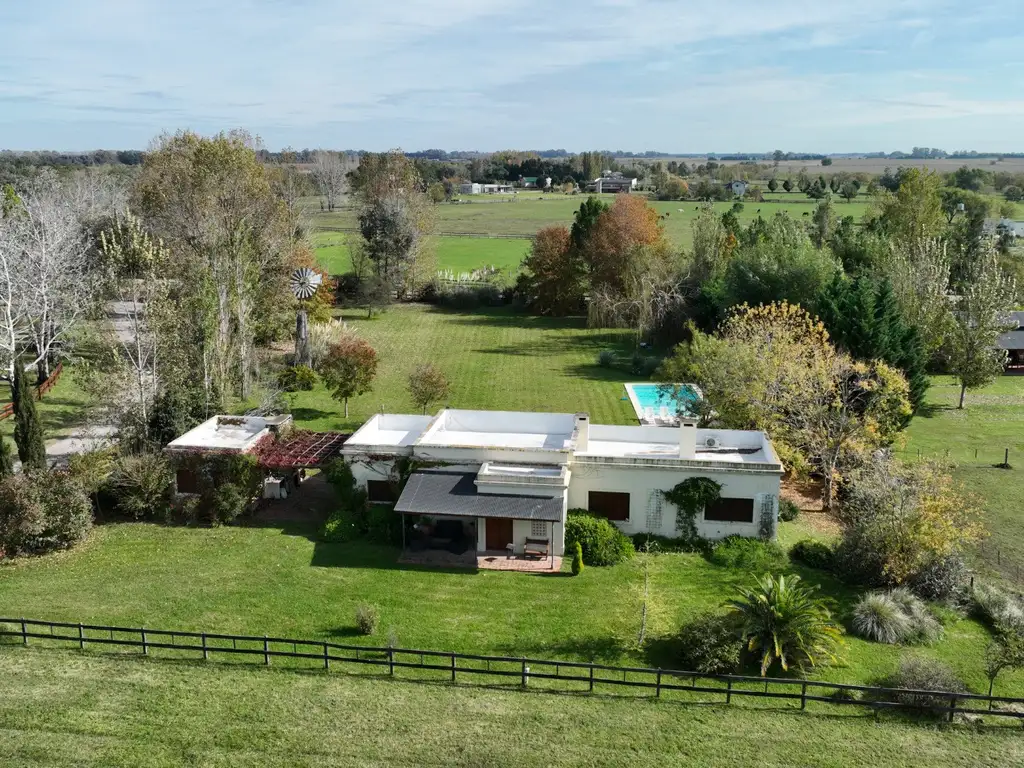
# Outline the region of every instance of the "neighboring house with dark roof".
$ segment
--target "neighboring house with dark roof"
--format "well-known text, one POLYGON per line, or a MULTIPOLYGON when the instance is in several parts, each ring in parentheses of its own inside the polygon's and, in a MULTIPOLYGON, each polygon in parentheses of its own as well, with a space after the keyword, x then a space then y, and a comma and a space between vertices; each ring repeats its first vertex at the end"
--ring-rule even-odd
POLYGON ((586 190, 595 192, 599 194, 604 193, 626 193, 630 192, 638 186, 638 179, 634 177, 628 177, 619 172, 610 173, 606 172, 605 174, 586 185, 586 190))
POLYGON ((413 528, 431 543, 428 548, 519 555, 538 543, 551 557, 563 555, 566 510, 579 508, 607 518, 627 534, 648 533, 677 537, 676 510, 662 495, 687 478, 705 477, 720 483, 722 499, 697 514, 697 533, 711 540, 731 535, 758 537, 766 527, 775 533, 782 464, 764 432, 697 429, 695 421, 682 418, 678 427, 648 426, 611 426, 590 424, 588 414, 481 411, 444 409, 435 416, 380 414, 369 419, 345 444, 341 453, 350 464, 358 487, 365 488, 372 503, 393 503, 398 514, 415 517, 413 528), (393 496, 397 471, 411 461, 416 467, 396 500, 393 496))
POLYGON ((1015 328, 1002 334, 997 341, 997 345, 1008 352, 1008 369, 1019 369, 1024 367, 1024 311, 1010 312, 1012 319, 1016 324, 1015 328))

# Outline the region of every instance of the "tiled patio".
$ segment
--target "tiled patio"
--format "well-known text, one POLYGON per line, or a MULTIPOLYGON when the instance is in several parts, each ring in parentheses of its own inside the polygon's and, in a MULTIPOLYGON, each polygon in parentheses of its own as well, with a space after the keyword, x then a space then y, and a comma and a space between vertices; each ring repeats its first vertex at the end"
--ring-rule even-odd
POLYGON ((485 570, 491 570, 546 573, 559 572, 562 566, 562 558, 557 556, 553 558, 525 558, 518 556, 510 558, 505 552, 469 552, 457 555, 443 550, 426 550, 418 552, 406 551, 398 558, 401 563, 434 567, 456 567, 485 570))

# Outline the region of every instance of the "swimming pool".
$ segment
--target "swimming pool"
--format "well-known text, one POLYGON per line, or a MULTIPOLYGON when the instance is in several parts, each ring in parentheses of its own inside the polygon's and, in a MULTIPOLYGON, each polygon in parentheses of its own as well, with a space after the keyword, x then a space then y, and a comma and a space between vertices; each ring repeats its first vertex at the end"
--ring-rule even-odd
POLYGON ((626 383, 625 387, 638 419, 642 423, 649 423, 654 418, 661 418, 662 408, 666 408, 669 421, 676 421, 680 415, 690 416, 695 415, 694 405, 701 399, 701 393, 698 387, 692 384, 675 384, 667 385, 648 383, 626 383))

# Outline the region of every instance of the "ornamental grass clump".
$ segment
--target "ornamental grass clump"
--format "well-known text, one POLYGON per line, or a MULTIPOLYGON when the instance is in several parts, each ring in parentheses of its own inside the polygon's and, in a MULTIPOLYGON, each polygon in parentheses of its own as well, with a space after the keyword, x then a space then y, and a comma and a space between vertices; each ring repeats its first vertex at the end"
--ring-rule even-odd
POLYGON ((942 636, 942 625, 928 610, 927 605, 908 590, 900 588, 887 592, 874 592, 863 596, 853 610, 852 627, 855 634, 872 641, 889 644, 909 644, 933 642, 942 636))

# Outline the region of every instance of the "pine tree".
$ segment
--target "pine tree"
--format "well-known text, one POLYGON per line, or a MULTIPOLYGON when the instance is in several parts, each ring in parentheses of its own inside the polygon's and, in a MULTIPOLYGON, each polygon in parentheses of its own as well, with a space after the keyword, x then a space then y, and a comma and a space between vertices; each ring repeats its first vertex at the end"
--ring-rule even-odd
POLYGON ((47 466, 46 453, 42 429, 36 409, 31 387, 19 361, 15 366, 12 389, 15 423, 14 437, 18 450, 18 454, 24 468, 45 470, 47 466))
POLYGON ((0 479, 14 475, 14 461, 10 443, 0 434, 0 479))

